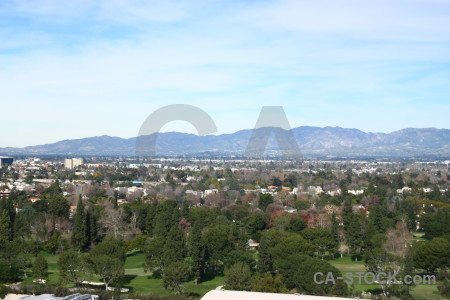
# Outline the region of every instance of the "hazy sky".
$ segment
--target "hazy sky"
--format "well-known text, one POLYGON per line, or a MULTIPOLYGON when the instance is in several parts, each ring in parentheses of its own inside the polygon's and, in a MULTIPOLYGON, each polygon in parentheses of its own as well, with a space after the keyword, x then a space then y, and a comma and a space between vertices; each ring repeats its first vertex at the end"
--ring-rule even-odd
MULTIPOLYGON (((383 0, 201 1, 176 1, 90 0, 18 1, 0 0, 0 147, 32 145, 105 134, 124 137, 136 136, 142 123, 149 114, 162 106, 172 104, 189 104, 197 106, 209 113, 216 123, 219 133, 228 133, 254 127, 262 105, 283 105, 292 127, 304 125, 352 127, 366 131, 389 132, 408 127, 427 127, 450 128, 450 0, 383 0)), ((194 128, 181 120, 164 127, 164 131, 172 130, 192 132, 194 128)))

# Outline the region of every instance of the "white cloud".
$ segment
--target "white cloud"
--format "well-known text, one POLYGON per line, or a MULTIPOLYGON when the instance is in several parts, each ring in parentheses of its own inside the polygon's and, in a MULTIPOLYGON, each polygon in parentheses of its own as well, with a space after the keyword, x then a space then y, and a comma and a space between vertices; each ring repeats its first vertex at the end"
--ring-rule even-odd
MULTIPOLYGON (((153 111, 166 104, 187 103, 203 108, 215 118, 220 132, 228 132, 253 127, 262 105, 284 105, 292 125, 340 125, 375 131, 404 127, 410 122, 409 117, 389 111, 385 116, 391 118, 380 124, 369 118, 361 117, 369 108, 382 115, 384 110, 398 110, 404 102, 412 104, 407 113, 415 116, 423 110, 427 93, 433 97, 427 107, 438 107, 448 94, 449 47, 450 42, 447 10, 441 9, 449 1, 409 1, 407 7, 404 1, 288 1, 242 4, 159 1, 104 1, 100 2, 44 1, 39 5, 18 1, 0 32, 0 65, 1 99, 14 113, 3 118, 5 128, 16 131, 5 139, 9 145, 25 145, 58 139, 107 134, 131 137, 136 134, 141 122, 153 111), (42 136, 28 137, 27 127, 12 125, 18 122, 30 123, 38 115, 54 125, 35 123, 43 131, 42 136), (383 107, 376 107, 377 101, 383 103, 383 107)), ((449 124, 442 113, 422 119, 419 127, 438 126, 449 124)))

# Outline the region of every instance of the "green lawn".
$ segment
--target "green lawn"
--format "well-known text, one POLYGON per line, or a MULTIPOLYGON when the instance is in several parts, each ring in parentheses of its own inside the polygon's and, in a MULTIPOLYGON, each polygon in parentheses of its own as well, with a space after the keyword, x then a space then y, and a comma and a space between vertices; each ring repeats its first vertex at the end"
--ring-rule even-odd
MULTIPOLYGON (((132 253, 128 255, 125 265, 125 276, 123 286, 131 289, 132 292, 136 293, 161 295, 162 296, 171 295, 172 293, 164 288, 162 282, 162 278, 155 278, 144 272, 142 265, 145 259, 143 253, 132 253)), ((192 281, 185 284, 186 291, 191 294, 201 296, 214 289, 224 284, 224 277, 217 277, 209 281, 203 282, 197 285, 192 281)), ((344 257, 328 261, 334 266, 340 270, 345 277, 345 272, 353 272, 366 271, 365 266, 363 261, 353 261, 348 255, 344 257)), ((438 295, 437 285, 417 285, 411 292, 414 298, 419 300, 432 299, 444 299, 438 295)), ((47 253, 47 252, 40 253, 47 259, 49 268, 49 284, 55 284, 58 282, 59 274, 57 262, 59 256, 47 253)), ((379 288, 377 284, 371 285, 358 283, 358 277, 355 273, 354 277, 354 287, 355 291, 366 291, 379 288)), ((23 281, 23 284, 29 285, 33 285, 33 279, 31 276, 23 281)), ((92 281, 101 281, 98 277, 92 281)))
POLYGON ((412 291, 411 293, 416 300, 431 300, 438 299, 438 300, 442 299, 446 299, 439 295, 438 292, 437 285, 417 285, 412 291))
MULTIPOLYGON (((58 282, 59 276, 59 272, 57 263, 59 256, 60 255, 56 255, 45 252, 44 252, 39 253, 44 256, 46 259, 48 263, 48 271, 49 277, 47 281, 48 284, 55 284, 58 282)), ((33 282, 34 278, 32 278, 31 274, 31 270, 29 270, 28 275, 29 273, 29 277, 24 280, 22 284, 29 285, 35 284, 33 282)))
MULTIPOLYGON (((141 253, 132 253, 127 256, 127 259, 125 265, 125 275, 122 286, 130 289, 132 293, 153 294, 164 296, 170 295, 173 293, 163 288, 162 279, 151 277, 150 274, 144 272, 142 265, 145 259, 144 255, 141 253)), ((194 285, 194 280, 185 284, 186 291, 195 295, 202 296, 211 290, 223 284, 223 277, 217 277, 211 280, 194 285)), ((59 274, 57 261, 59 256, 45 252, 40 252, 47 260, 49 277, 47 283, 50 284, 55 284, 58 282, 59 274)), ((29 285, 34 285, 32 276, 31 275, 24 280, 22 284, 29 285)), ((93 281, 101 282, 99 278, 93 278, 93 281)))
MULTIPOLYGON (((363 261, 354 262, 349 256, 344 256, 344 257, 329 261, 332 265, 339 269, 343 273, 344 277, 346 272, 353 272, 366 271, 363 261)), ((431 300, 435 299, 440 300, 445 298, 441 297, 438 293, 437 285, 424 285, 416 285, 411 292, 414 298, 420 300, 431 300)), ((354 280, 354 285, 355 291, 370 291, 368 290, 379 288, 377 284, 370 285, 366 284, 358 284, 358 276, 353 276, 354 280)))
POLYGON ((426 234, 423 232, 415 232, 413 235, 413 239, 416 241, 426 241, 426 239, 422 237, 426 234))

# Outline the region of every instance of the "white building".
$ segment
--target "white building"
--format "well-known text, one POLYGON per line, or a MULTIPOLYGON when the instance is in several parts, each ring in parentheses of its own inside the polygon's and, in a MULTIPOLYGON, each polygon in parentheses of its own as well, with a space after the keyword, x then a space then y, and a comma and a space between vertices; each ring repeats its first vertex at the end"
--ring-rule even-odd
POLYGON ((322 193, 323 193, 323 188, 322 190, 321 186, 309 186, 308 189, 308 193, 313 194, 311 195, 316 195, 322 193))
POLYGON ((335 300, 354 299, 352 298, 347 298, 327 296, 317 296, 305 295, 293 294, 271 293, 250 292, 244 291, 239 291, 223 290, 217 289, 209 292, 202 297, 201 300, 265 300, 327 300, 335 300))
POLYGON ((64 162, 64 167, 67 169, 73 169, 79 166, 84 164, 84 159, 82 158, 73 158, 69 159, 65 159, 64 162))
POLYGON ((362 190, 348 190, 348 193, 351 194, 356 195, 360 195, 364 193, 364 190, 360 189, 362 190))

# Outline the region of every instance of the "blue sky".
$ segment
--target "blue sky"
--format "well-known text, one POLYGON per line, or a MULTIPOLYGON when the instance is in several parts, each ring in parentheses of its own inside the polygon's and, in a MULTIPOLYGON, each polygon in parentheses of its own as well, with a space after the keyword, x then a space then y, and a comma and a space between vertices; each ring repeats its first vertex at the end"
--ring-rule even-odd
MULTIPOLYGON (((105 134, 123 137, 136 136, 145 118, 156 109, 169 104, 192 104, 204 110, 214 119, 220 134, 254 127, 262 106, 282 105, 292 126, 341 126, 376 132, 389 132, 408 127, 427 127, 450 128, 450 0, 381 0, 203 1, 137 1, 131 0, 65 1, 61 0, 13 1, 0 1, 0 98, 2 110, 0 121, 0 147, 32 145, 105 134)), ((195 132, 192 126, 182 121, 177 121, 163 127, 163 131, 195 132)))

